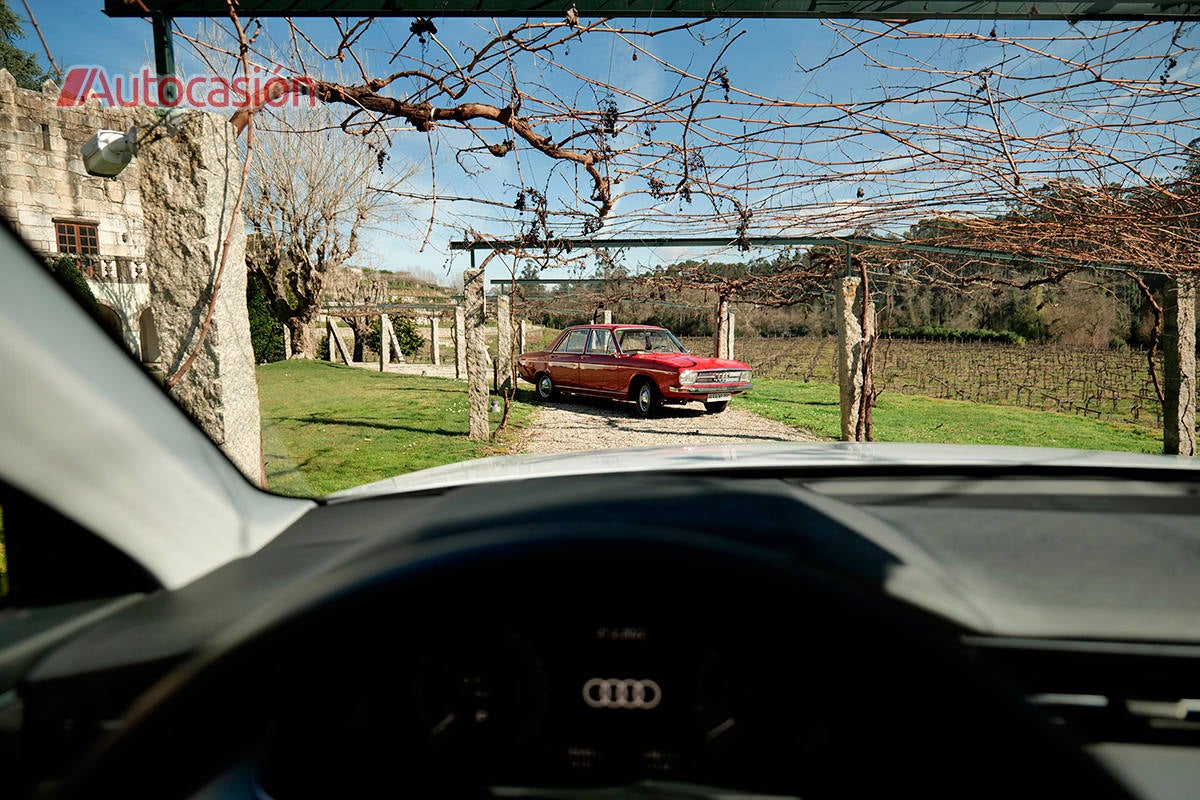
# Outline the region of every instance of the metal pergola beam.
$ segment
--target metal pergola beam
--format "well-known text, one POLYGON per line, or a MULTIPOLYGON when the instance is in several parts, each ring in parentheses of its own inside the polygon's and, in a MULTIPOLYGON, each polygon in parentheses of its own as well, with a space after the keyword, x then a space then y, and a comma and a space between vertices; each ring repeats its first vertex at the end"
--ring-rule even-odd
POLYGON ((489 280, 489 285, 493 287, 498 287, 511 284, 524 285, 573 283, 586 284, 606 284, 619 282, 621 280, 627 280, 630 278, 620 279, 598 279, 594 278, 586 279, 562 278, 545 278, 531 279, 524 278, 520 279, 495 279, 489 280))
MULTIPOLYGON (((847 250, 847 257, 853 248, 883 248, 959 256, 987 261, 1002 261, 1056 268, 1068 268, 1153 274, 1166 274, 1132 265, 1052 258, 976 248, 924 244, 869 237, 764 236, 747 238, 741 241, 752 247, 798 246, 803 247, 829 247, 847 250)), ((654 247, 725 248, 737 246, 740 240, 721 237, 615 237, 601 240, 564 238, 552 240, 551 246, 563 249, 613 249, 654 247)), ((450 249, 474 252, 478 250, 502 250, 507 251, 529 249, 527 245, 518 240, 451 241, 450 249)))
MULTIPOLYGON (((238 0, 237 11, 241 17, 562 17, 573 4, 580 17, 773 18, 850 18, 904 20, 933 19, 1055 19, 1186 20, 1200 18, 1200 2, 1167 2, 1146 0, 928 0, 536 0, 308 0, 238 0)), ((105 13, 113 17, 144 17, 148 11, 161 11, 173 17, 226 17, 229 12, 228 0, 104 0, 105 13)))
POLYGON ((458 308, 458 304, 412 303, 367 305, 357 306, 325 306, 321 308, 321 313, 334 316, 353 316, 380 314, 398 310, 437 310, 458 308))

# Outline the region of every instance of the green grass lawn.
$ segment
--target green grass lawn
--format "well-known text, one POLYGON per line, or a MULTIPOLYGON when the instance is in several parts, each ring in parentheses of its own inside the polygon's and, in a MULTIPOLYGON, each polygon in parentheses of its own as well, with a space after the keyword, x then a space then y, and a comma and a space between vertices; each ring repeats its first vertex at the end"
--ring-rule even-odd
MULTIPOLYGON (((516 431, 527 425, 532 411, 525 403, 514 403, 507 428, 495 444, 468 441, 467 384, 458 381, 381 373, 322 362, 287 361, 260 366, 257 371, 269 489, 278 493, 315 496, 403 473, 459 461, 503 453, 516 431)), ((491 414, 493 428, 499 423, 500 414, 491 414)))
MULTIPOLYGON (((874 439, 883 442, 915 442, 1016 445, 1158 453, 1162 453, 1162 431, 1139 426, 1093 420, 1074 415, 904 395, 883 392, 873 412, 874 439)), ((819 436, 837 440, 840 435, 840 412, 837 386, 829 383, 807 383, 784 379, 756 378, 753 390, 735 401, 766 417, 809 430, 819 436)))

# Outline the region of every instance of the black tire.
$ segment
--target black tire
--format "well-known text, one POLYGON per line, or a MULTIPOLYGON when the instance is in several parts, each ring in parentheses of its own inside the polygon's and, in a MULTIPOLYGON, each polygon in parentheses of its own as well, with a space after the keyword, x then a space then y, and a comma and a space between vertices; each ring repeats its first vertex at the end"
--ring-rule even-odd
POLYGON ((550 375, 544 372, 536 375, 534 380, 536 393, 539 400, 544 401, 548 401, 554 399, 557 395, 557 390, 550 375))
POLYGON ((705 405, 705 410, 707 414, 719 414, 723 412, 728 408, 730 401, 725 399, 724 401, 706 402, 705 405))
POLYGON ((635 409, 637 417, 646 418, 655 416, 662 404, 662 398, 655 384, 649 379, 644 378, 636 380, 632 388, 632 398, 635 404, 635 409))

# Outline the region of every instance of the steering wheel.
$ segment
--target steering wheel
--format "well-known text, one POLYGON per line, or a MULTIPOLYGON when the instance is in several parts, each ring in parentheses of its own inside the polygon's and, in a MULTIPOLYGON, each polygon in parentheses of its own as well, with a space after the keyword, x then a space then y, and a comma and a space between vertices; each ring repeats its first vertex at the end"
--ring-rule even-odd
MULTIPOLYGON (((430 627, 463 625, 466 610, 491 607, 508 595, 565 614, 583 586, 605 597, 632 597, 667 614, 686 614, 704 599, 728 607, 725 625, 765 615, 792 626, 796 642, 814 641, 813 653, 831 649, 860 668, 862 696, 877 699, 851 706, 859 714, 879 702, 878 716, 847 720, 853 733, 810 785, 801 774, 791 790, 804 797, 860 796, 882 792, 934 797, 1076 797, 1130 799, 1125 789, 1060 730, 1054 728, 1004 682, 970 659, 947 624, 884 595, 880 590, 752 546, 683 529, 637 528, 615 533, 584 524, 567 536, 555 525, 504 528, 435 539, 348 562, 302 584, 220 634, 138 698, 119 732, 101 742, 61 787, 60 800, 101 797, 170 799, 186 797, 219 775, 252 757, 272 719, 298 699, 297 689, 325 684, 331 667, 367 643, 406 630, 409 620, 423 619, 430 627), (446 603, 439 612, 429 598, 446 603)), ((478 794, 467 764, 456 775, 463 794, 478 794)), ((777 774, 790 781, 793 764, 781 763, 777 774)), ((439 798, 459 793, 442 786, 439 798)))

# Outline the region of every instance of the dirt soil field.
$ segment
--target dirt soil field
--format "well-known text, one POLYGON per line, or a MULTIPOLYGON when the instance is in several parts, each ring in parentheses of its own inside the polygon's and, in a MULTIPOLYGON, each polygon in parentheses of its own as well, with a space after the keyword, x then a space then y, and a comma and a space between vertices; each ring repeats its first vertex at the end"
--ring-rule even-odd
POLYGON ((635 418, 633 403, 572 397, 545 404, 536 409, 520 452, 543 455, 568 452, 633 447, 696 445, 700 444, 799 441, 820 441, 819 437, 805 431, 763 418, 739 405, 736 399, 723 414, 707 415, 699 404, 663 407, 657 417, 646 419, 635 418))

